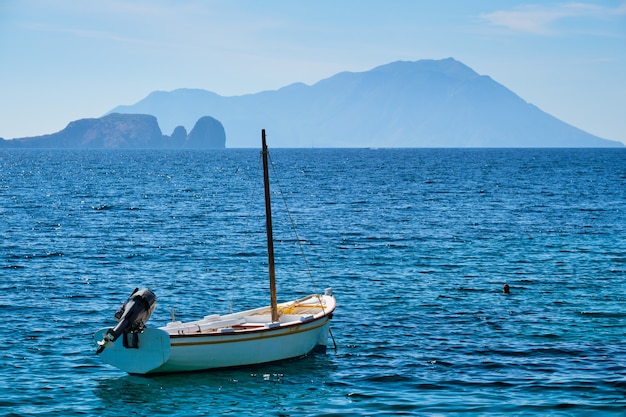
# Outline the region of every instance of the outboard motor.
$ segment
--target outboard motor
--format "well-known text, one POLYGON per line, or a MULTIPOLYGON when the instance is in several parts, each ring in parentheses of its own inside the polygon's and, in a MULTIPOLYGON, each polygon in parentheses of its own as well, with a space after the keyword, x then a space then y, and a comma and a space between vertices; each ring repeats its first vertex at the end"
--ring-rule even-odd
POLYGON ((106 347, 123 335, 124 347, 138 348, 138 333, 141 333, 145 327, 145 323, 150 317, 156 306, 156 297, 154 293, 148 289, 140 289, 136 288, 127 300, 115 314, 118 323, 114 328, 109 329, 98 344, 97 354, 101 353, 106 347), (132 341, 128 340, 128 335, 132 335, 132 341))

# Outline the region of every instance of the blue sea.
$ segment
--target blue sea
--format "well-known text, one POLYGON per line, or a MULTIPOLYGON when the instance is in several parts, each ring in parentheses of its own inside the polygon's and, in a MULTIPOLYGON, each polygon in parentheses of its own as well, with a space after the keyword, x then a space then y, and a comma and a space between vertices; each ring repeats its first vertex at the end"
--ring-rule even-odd
POLYGON ((327 353, 284 362, 239 369, 153 377, 130 376, 99 361, 92 338, 95 330, 115 324, 114 313, 135 287, 148 287, 156 293, 159 305, 147 325, 157 327, 172 319, 187 320, 268 304, 261 162, 258 149, 231 149, 215 151, 111 151, 3 150, 0 158, 0 416, 193 416, 208 415, 259 416, 383 416, 626 415, 626 149, 271 149, 277 283, 279 302, 332 286, 338 303, 327 353), (510 294, 503 294, 503 284, 510 285, 510 294))

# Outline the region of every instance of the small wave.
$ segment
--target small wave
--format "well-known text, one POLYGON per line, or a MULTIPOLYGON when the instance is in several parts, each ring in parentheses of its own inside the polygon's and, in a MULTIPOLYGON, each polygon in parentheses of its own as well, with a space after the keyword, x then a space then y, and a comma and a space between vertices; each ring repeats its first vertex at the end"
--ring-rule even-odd
POLYGON ((562 337, 558 335, 552 333, 549 333, 545 334, 536 334, 532 336, 538 338, 551 339, 559 339, 562 337))
POLYGON ((582 212, 592 212, 590 213, 597 212, 602 212, 607 211, 603 208, 579 208, 578 210, 582 212))
POLYGON ((582 311, 578 313, 585 316, 589 316, 601 318, 622 318, 626 317, 626 313, 616 313, 608 312, 588 311, 582 311))
POLYGON ((97 211, 101 211, 110 210, 114 207, 104 204, 97 206, 92 206, 92 210, 93 209, 97 211))
POLYGON ((49 253, 35 254, 14 255, 10 256, 15 259, 35 259, 50 258, 63 257, 66 255, 62 252, 47 252, 49 253))
POLYGON ((445 367, 453 367, 454 365, 453 363, 444 361, 442 360, 432 360, 428 362, 428 365, 433 365, 445 367))
POLYGON ((572 350, 556 347, 546 347, 544 348, 531 348, 523 350, 513 350, 493 349, 477 350, 476 352, 479 354, 491 357, 495 355, 505 357, 544 357, 553 356, 557 357, 562 356, 581 356, 581 351, 573 349, 572 350))
POLYGON ((422 383, 421 384, 417 384, 413 387, 419 390, 440 390, 448 388, 443 385, 434 384, 426 383, 422 383))
POLYGON ((457 291, 468 292, 484 292, 484 290, 474 288, 464 287, 457 287, 456 289, 457 291))
POLYGON ((255 257, 259 256, 259 253, 249 252, 240 252, 233 255, 236 257, 255 257))
POLYGON ((408 382, 414 379, 403 375, 396 374, 394 375, 378 375, 364 378, 365 381, 378 383, 399 382, 408 382))
POLYGON ((348 393, 346 396, 350 398, 361 398, 366 399, 373 398, 374 396, 366 394, 354 392, 350 392, 352 393, 348 393))

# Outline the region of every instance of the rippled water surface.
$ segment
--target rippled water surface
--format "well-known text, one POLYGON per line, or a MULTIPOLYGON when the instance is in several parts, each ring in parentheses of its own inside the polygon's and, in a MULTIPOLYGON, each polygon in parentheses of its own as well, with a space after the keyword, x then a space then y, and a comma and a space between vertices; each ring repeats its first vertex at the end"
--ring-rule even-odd
POLYGON ((170 320, 172 310, 182 321, 267 304, 266 262, 260 157, 258 150, 190 151, 48 151, 16 150, 0 152, 0 342, 0 414, 17 416, 40 415, 155 416, 238 415, 310 416, 337 415, 624 415, 626 408, 626 150, 290 150, 272 149, 274 214, 279 301, 332 286, 339 304, 331 326, 337 349, 298 360, 241 369, 154 377, 130 376, 99 362, 91 337, 96 329, 114 324, 113 314, 135 286, 152 288, 160 302, 148 325, 159 326, 170 320), (313 284, 301 261, 300 241, 314 280, 313 284), (283 200, 297 228, 297 237, 291 231, 283 200), (505 282, 511 286, 511 295, 501 293, 505 282))

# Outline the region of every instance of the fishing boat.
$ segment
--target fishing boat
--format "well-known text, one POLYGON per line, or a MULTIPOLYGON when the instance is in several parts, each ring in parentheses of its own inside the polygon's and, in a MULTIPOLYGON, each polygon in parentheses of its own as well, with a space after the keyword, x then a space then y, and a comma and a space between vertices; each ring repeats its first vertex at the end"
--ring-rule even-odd
POLYGON ((145 325, 156 306, 157 296, 149 289, 136 289, 115 315, 118 322, 115 327, 99 329, 94 336, 99 357, 105 362, 131 374, 154 374, 197 371, 259 364, 301 357, 313 352, 325 352, 330 332, 330 323, 336 304, 332 289, 326 289, 323 294, 312 294, 292 301, 277 303, 268 161, 265 130, 262 130, 262 152, 265 202, 267 245, 270 292, 269 306, 223 315, 212 314, 191 322, 172 321, 159 328, 149 327, 145 325))

